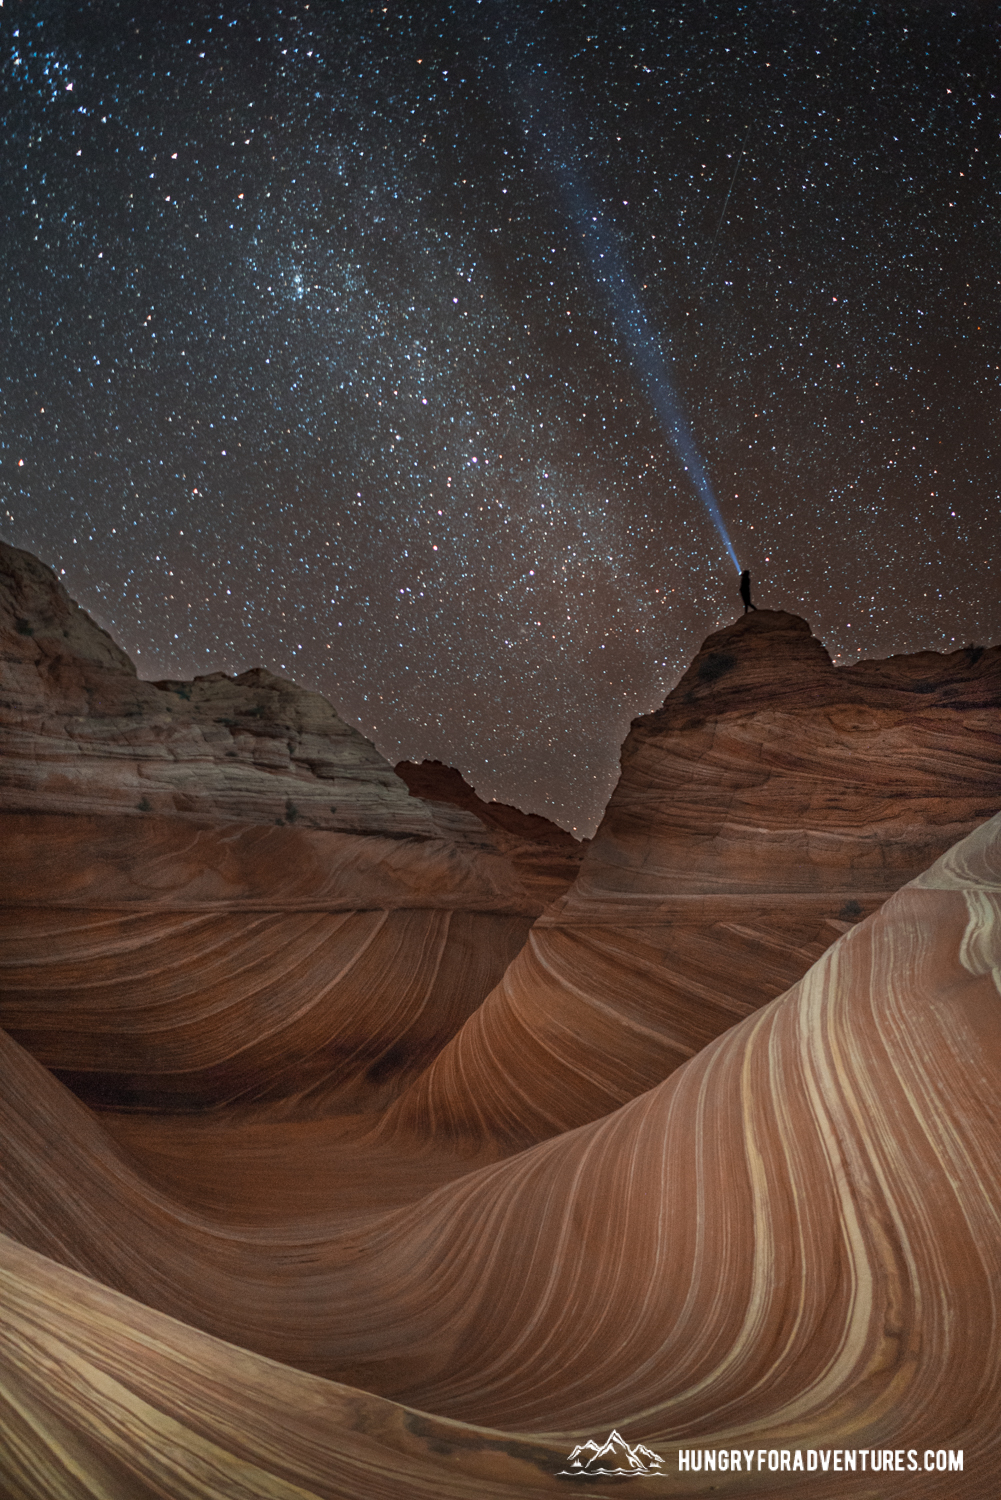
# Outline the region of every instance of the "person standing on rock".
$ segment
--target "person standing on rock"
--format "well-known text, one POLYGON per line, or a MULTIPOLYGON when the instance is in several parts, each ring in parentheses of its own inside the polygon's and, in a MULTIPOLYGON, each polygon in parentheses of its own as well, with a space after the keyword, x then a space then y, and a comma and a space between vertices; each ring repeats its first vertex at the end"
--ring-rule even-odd
POLYGON ((757 607, 751 602, 751 586, 749 570, 743 570, 740 575, 739 587, 740 595, 744 605, 744 611, 745 615, 750 609, 756 611, 757 607))

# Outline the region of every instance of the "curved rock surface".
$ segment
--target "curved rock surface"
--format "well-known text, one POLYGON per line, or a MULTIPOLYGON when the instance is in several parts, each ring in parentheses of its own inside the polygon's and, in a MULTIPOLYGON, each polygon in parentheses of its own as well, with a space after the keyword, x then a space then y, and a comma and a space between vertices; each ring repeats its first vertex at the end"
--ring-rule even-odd
MULTIPOLYGON (((964 1449, 964 1475, 894 1475, 894 1494, 987 1497, 996 1481, 1001 1349, 992 1312, 1001 1278, 1001 1132, 995 1103, 1001 1060, 1001 819, 996 816, 836 942, 790 991, 731 1029, 660 1085, 602 1120, 447 1181, 422 1200, 373 1217, 257 1227, 196 1212, 152 1188, 80 1103, 13 1042, 3 1043, 0 1108, 9 1164, 2 1229, 42 1258, 1 1245, 5 1363, 17 1396, 5 1419, 23 1469, 52 1461, 85 1437, 84 1471, 153 1475, 167 1495, 275 1494, 315 1468, 319 1443, 346 1481, 310 1477, 307 1494, 383 1494, 362 1475, 366 1462, 419 1495, 437 1456, 443 1494, 552 1494, 550 1463, 576 1439, 615 1428, 672 1458, 678 1448, 964 1449), (309 1416, 300 1446, 278 1441, 272 1419, 297 1399, 309 1416), (192 1326, 312 1372, 307 1378, 193 1333, 192 1326), (178 1454, 198 1458, 201 1488, 179 1488, 178 1454), (377 1403, 375 1395, 437 1414, 429 1420, 377 1403), (54 1261, 107 1284, 117 1297, 50 1265, 54 1261), (184 1320, 168 1325, 128 1297, 184 1320), (360 1391, 303 1382, 346 1379, 360 1391)), ((705 1479, 672 1468, 652 1492, 704 1494, 705 1479)), ((810 1476, 811 1495, 843 1495, 844 1475, 810 1476)), ((779 1493, 766 1475, 755 1493, 779 1493)))
POLYGON ((602 1116, 656 1084, 715 1037, 796 981, 834 939, 1001 806, 1001 648, 909 656, 837 669, 801 618, 762 609, 709 638, 661 710, 635 721, 623 749, 621 778, 573 888, 536 922, 526 946, 495 990, 390 1114, 386 1127, 518 1148, 602 1116))
MULTIPOLYGON (((678 1449, 964 1450, 964 1474, 894 1473, 891 1494, 944 1500, 994 1496, 1001 1426, 999 1080, 1001 1069, 1001 652, 976 650, 835 669, 801 620, 762 611, 711 638, 662 710, 632 726, 619 787, 573 887, 559 895, 578 853, 557 830, 480 800, 445 767, 410 768, 418 796, 320 699, 266 673, 149 685, 33 558, 0 549, 0 1111, 0 1491, 19 1500, 242 1500, 541 1497, 563 1493, 570 1449, 613 1428, 665 1458, 643 1493, 788 1495, 788 1475, 680 1472, 678 1449)), ((843 1500, 844 1474, 816 1471, 802 1493, 843 1500)), ((889 1481, 852 1478, 860 1494, 890 1494, 889 1481)))
POLYGON ((157 684, 140 681, 130 660, 68 596, 51 571, 29 555, 0 544, 0 904, 0 1023, 89 1100, 122 1106, 194 1108, 280 1096, 304 1111, 376 1108, 421 1071, 500 977, 548 897, 529 890, 479 818, 460 808, 414 798, 375 749, 320 697, 261 670, 157 684))

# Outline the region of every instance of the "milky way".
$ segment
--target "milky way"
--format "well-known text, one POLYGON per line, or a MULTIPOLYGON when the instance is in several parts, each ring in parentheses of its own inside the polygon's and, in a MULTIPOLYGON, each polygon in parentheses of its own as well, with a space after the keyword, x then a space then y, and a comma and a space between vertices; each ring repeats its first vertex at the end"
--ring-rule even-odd
POLYGON ((993 4, 718 3, 356 4, 5 4, 1 11, 7 336, 0 359, 2 535, 38 554, 153 679, 264 665, 322 691, 392 759, 436 757, 458 765, 479 789, 589 832, 609 792, 627 720, 659 704, 703 636, 738 612, 734 566, 659 421, 575 222, 532 142, 525 112, 559 121, 658 342, 757 603, 805 614, 837 660, 998 640, 998 264, 999 33, 993 4))

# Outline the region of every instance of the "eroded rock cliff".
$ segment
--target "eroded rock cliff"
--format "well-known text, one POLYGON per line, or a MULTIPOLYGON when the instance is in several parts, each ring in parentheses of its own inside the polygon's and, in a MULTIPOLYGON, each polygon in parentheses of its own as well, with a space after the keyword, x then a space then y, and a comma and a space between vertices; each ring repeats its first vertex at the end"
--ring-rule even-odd
MULTIPOLYGON (((325 699, 261 668, 231 678, 219 672, 191 681, 141 682, 129 657, 70 598, 53 573, 31 555, 0 543, 0 808, 6 811, 82 814, 140 813, 212 821, 277 824, 391 837, 443 838, 428 802, 409 797, 390 766, 358 731, 345 724, 325 699)), ((488 853, 496 853, 479 820, 451 812, 446 836, 488 853)))

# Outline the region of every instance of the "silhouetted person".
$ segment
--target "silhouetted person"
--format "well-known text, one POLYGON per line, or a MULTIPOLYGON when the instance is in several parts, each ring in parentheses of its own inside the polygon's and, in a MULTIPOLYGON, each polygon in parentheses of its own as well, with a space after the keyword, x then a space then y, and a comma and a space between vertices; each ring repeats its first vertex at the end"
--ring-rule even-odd
POLYGON ((751 601, 751 586, 749 570, 743 570, 740 575, 739 587, 740 595, 744 605, 744 611, 745 615, 749 610, 756 610, 757 608, 751 601))

